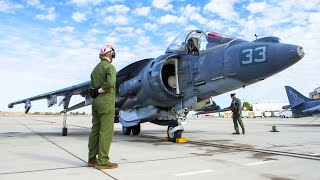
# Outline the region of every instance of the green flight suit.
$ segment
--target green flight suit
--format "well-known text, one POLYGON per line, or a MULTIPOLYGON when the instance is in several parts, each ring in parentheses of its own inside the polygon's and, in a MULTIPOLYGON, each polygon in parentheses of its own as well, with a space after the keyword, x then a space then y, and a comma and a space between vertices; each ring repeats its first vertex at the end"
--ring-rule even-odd
POLYGON ((92 123, 92 128, 89 137, 88 150, 89 148, 89 159, 94 157, 98 154, 98 166, 105 165, 109 162, 109 151, 112 140, 114 127, 115 101, 115 94, 116 72, 115 67, 107 60, 102 60, 94 69, 91 74, 91 83, 89 88, 101 88, 107 92, 99 94, 93 101, 92 104, 92 116, 93 114, 92 123))
POLYGON ((241 127, 243 133, 244 135, 245 130, 244 125, 241 118, 242 114, 242 109, 241 100, 238 98, 232 100, 231 105, 230 107, 233 113, 233 118, 234 128, 237 133, 239 133, 239 129, 238 124, 238 122, 241 127))

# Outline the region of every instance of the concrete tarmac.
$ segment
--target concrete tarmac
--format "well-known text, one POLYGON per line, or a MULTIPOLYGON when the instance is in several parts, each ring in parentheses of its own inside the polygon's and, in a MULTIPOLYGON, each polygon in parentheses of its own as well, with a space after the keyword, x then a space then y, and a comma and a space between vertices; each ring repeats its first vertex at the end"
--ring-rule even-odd
POLYGON ((0 117, 0 152, 1 156, 0 169, 0 180, 31 179, 69 179, 90 179, 131 179, 153 179, 238 179, 267 179, 278 180, 301 179, 320 179, 320 160, 314 160, 298 157, 249 151, 244 148, 259 149, 303 154, 313 157, 320 158, 320 119, 311 122, 315 117, 295 119, 267 118, 249 119, 243 118, 246 129, 246 135, 232 135, 233 129, 232 119, 226 118, 189 118, 183 136, 189 139, 190 143, 180 144, 168 142, 162 140, 166 135, 167 126, 159 126, 149 123, 141 124, 141 136, 126 136, 122 135, 120 124, 115 124, 115 133, 110 153, 111 161, 119 164, 119 168, 100 171, 86 166, 88 137, 91 125, 91 117, 74 116, 68 117, 68 137, 61 136, 62 116, 57 117, 43 116, 31 116, 27 117, 0 117), (276 125, 280 132, 270 132, 272 125, 276 125), (225 148, 218 145, 226 145, 240 148, 225 148))

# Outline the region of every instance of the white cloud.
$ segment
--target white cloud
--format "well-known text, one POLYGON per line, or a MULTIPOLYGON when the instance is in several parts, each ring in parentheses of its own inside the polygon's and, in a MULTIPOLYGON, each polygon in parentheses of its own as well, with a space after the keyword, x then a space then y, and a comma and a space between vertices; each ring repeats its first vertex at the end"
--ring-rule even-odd
POLYGON ((181 14, 189 18, 191 16, 195 14, 193 13, 199 13, 200 9, 200 7, 195 7, 189 4, 185 7, 182 7, 180 11, 181 11, 181 14))
POLYGON ((184 28, 186 29, 183 30, 192 30, 199 29, 199 28, 193 25, 190 25, 184 28))
POLYGON ((53 28, 51 29, 53 33, 62 32, 73 32, 74 28, 73 26, 65 26, 67 27, 63 27, 53 28))
POLYGON ((153 0, 152 3, 153 6, 160 9, 167 10, 172 10, 173 6, 174 5, 170 4, 170 0, 153 0))
POLYGON ((134 11, 134 13, 138 16, 148 16, 150 13, 150 9, 152 8, 148 7, 143 7, 139 8, 136 8, 134 11))
POLYGON ((144 31, 140 28, 136 28, 128 26, 124 27, 118 27, 114 28, 113 32, 108 35, 111 36, 115 36, 119 38, 138 37, 136 36, 141 35, 145 34, 144 33, 144 31))
POLYGON ((158 25, 156 24, 146 23, 145 22, 144 27, 146 30, 155 31, 158 29, 158 25))
POLYGON ((97 5, 107 0, 71 0, 70 3, 75 4, 78 6, 79 6, 92 5, 90 4, 94 5, 97 5))
POLYGON ((41 10, 45 9, 45 6, 42 4, 41 3, 39 0, 27 0, 27 4, 28 4, 38 9, 43 9, 41 10))
POLYGON ((75 12, 72 14, 72 19, 77 22, 82 22, 87 20, 86 15, 85 13, 75 12))
POLYGON ((246 8, 249 12, 250 10, 250 13, 254 13, 253 14, 262 12, 271 7, 270 6, 270 5, 265 2, 252 2, 254 3, 250 3, 246 8))
POLYGON ((56 16, 55 12, 55 8, 53 7, 52 7, 48 9, 48 14, 38 14, 34 17, 37 19, 42 20, 47 20, 51 21, 55 20, 56 16))
POLYGON ((117 27, 113 30, 116 31, 118 33, 124 33, 125 31, 125 34, 130 34, 134 32, 135 28, 133 27, 117 27))
POLYGON ((115 46, 119 41, 120 40, 116 37, 113 37, 110 36, 106 37, 104 41, 107 43, 105 44, 111 44, 109 45, 115 46))
POLYGON ((22 8, 23 6, 19 4, 13 3, 3 0, 1 0, 0 3, 0 12, 11 13, 12 13, 17 9, 22 8))
POLYGON ((195 7, 189 4, 185 7, 181 8, 180 13, 181 11, 181 15, 189 19, 189 20, 197 22, 201 24, 205 24, 209 21, 207 19, 203 17, 200 13, 201 8, 199 7, 195 7))
POLYGON ((159 19, 158 17, 158 22, 161 24, 178 23, 186 23, 187 19, 184 17, 183 16, 179 17, 169 14, 166 15, 162 16, 159 19))
POLYGON ((225 25, 222 21, 216 20, 211 20, 213 21, 209 21, 206 25, 206 28, 209 30, 215 31, 219 30, 223 30, 227 27, 225 25))
POLYGON ((204 9, 207 13, 208 12, 219 15, 221 17, 228 20, 237 20, 239 16, 237 12, 235 11, 233 7, 234 5, 237 1, 235 0, 212 0, 207 4, 205 5, 204 9))
POLYGON ((127 14, 130 10, 130 8, 124 5, 115 5, 107 7, 106 6, 105 10, 102 11, 103 14, 111 14, 109 13, 116 14, 127 14))
MULTIPOLYGON (((313 12, 315 13, 310 13, 309 17, 309 21, 311 24, 320 25, 320 12, 313 12)), ((318 34, 319 36, 319 33, 318 34)))
POLYGON ((127 16, 121 15, 117 15, 119 16, 109 16, 105 17, 105 22, 109 24, 118 25, 125 25, 129 24, 129 20, 127 16))

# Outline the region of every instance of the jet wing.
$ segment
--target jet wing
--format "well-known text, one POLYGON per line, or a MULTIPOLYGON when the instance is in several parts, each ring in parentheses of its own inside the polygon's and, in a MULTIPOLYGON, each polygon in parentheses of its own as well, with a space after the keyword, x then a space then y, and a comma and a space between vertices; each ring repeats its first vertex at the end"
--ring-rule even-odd
POLYGON ((59 96, 63 96, 63 97, 59 103, 59 107, 63 102, 64 106, 64 109, 67 109, 72 95, 82 95, 84 98, 87 94, 90 83, 90 81, 86 81, 86 82, 72 86, 65 88, 46 93, 39 95, 31 97, 21 100, 13 102, 9 104, 8 105, 9 108, 12 108, 17 104, 25 103, 25 113, 29 113, 28 112, 31 107, 31 102, 39 100, 46 99, 48 100, 48 107, 50 107, 55 104, 57 103, 57 97, 59 96))
POLYGON ((306 113, 311 113, 309 112, 313 113, 312 112, 320 111, 320 105, 307 109, 306 109, 301 112, 306 113))
MULTIPOLYGON (((61 96, 63 97, 60 101, 58 105, 64 104, 64 110, 60 112, 66 112, 81 108, 90 104, 92 100, 88 93, 88 89, 90 85, 90 81, 86 81, 86 82, 65 88, 46 93, 21 100, 13 102, 9 104, 8 105, 9 108, 13 108, 15 104, 20 104, 24 103, 25 105, 25 114, 26 112, 27 114, 31 107, 31 102, 34 101, 45 99, 47 99, 48 103, 48 107, 50 107, 57 103, 57 97, 61 96), (69 104, 70 100, 73 95, 80 95, 84 97, 85 97, 85 101, 75 105, 69 108, 69 104)), ((151 59, 146 59, 135 62, 127 66, 118 72, 117 73, 117 79, 116 84, 117 88, 123 82, 133 77, 138 73, 139 73, 144 66, 154 58, 149 58, 151 59)))

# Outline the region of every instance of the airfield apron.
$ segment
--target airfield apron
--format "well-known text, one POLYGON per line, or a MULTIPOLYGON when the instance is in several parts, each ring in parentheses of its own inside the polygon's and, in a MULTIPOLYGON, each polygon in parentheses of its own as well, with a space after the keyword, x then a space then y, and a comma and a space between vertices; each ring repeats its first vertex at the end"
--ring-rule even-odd
POLYGON ((234 99, 236 100, 232 100, 231 107, 231 109, 233 113, 233 118, 234 128, 236 132, 239 132, 238 122, 239 123, 242 129, 243 132, 244 130, 244 125, 241 118, 242 113, 241 106, 241 100, 238 98, 234 99))
POLYGON ((98 154, 98 166, 102 165, 106 165, 109 161, 109 154, 110 146, 112 141, 114 126, 115 102, 115 94, 116 72, 115 68, 108 60, 102 60, 94 69, 91 74, 91 83, 89 88, 101 88, 106 92, 101 94, 93 100, 92 105, 92 116, 93 114, 92 123, 92 128, 89 137, 88 150, 89 148, 89 159, 94 157, 98 154))

